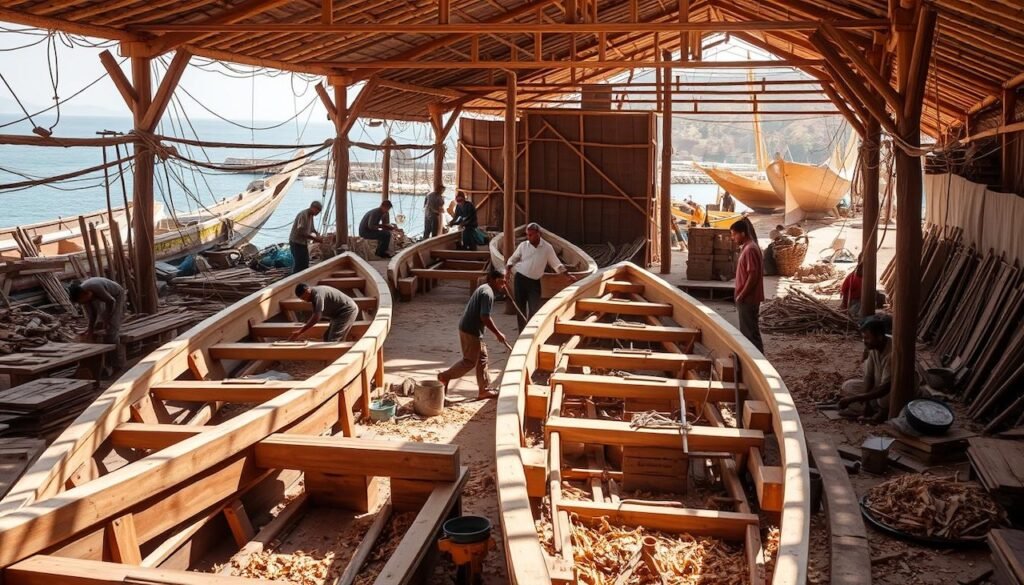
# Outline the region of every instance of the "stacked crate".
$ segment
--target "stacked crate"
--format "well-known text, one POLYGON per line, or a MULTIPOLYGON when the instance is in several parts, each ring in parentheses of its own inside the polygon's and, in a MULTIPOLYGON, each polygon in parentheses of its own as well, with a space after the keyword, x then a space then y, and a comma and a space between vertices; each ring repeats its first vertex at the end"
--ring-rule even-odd
POLYGON ((688 231, 688 244, 689 250, 687 268, 687 279, 692 280, 730 280, 734 278, 738 247, 733 243, 729 228, 690 227, 688 231))

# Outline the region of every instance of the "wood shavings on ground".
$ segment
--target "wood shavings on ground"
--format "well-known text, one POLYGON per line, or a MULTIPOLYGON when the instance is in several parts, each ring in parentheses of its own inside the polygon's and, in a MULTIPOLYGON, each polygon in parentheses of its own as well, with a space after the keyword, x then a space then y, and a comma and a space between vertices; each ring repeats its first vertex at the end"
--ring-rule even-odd
POLYGON ((630 585, 661 585, 663 574, 673 585, 744 585, 747 579, 748 569, 742 547, 732 547, 716 539, 650 531, 641 527, 630 529, 611 525, 601 518, 595 526, 582 525, 573 519, 572 531, 578 582, 590 585, 612 585, 616 579, 629 565, 630 560, 641 547, 641 541, 646 535, 656 539, 654 559, 661 575, 652 573, 645 563, 638 563, 626 583, 630 585))
MULTIPOLYGON (((368 426, 376 432, 386 435, 402 437, 412 441, 421 442, 436 442, 440 440, 442 431, 462 428, 478 411, 468 406, 455 405, 445 407, 441 414, 423 419, 415 415, 411 415, 385 421, 368 421, 368 426)), ((404 414, 404 406, 399 412, 404 414)))
POLYGON ((494 494, 496 484, 495 473, 493 469, 489 467, 485 468, 474 466, 470 468, 470 476, 463 490, 463 496, 473 497, 494 494))
POLYGON ((846 276, 847 275, 841 275, 832 279, 821 282, 812 287, 813 292, 820 295, 827 296, 833 296, 839 294, 841 291, 842 283, 846 276))
POLYGON ((845 380, 854 377, 832 370, 812 370, 800 376, 792 378, 786 378, 786 384, 794 400, 813 403, 831 402, 838 398, 840 388, 845 380))
POLYGON ((762 330, 769 333, 803 333, 810 332, 855 333, 859 330, 857 321, 846 312, 839 309, 838 304, 822 301, 796 288, 790 288, 787 295, 770 300, 762 304, 760 320, 762 330))
POLYGON ((923 474, 907 474, 879 484, 868 490, 865 501, 866 506, 875 518, 892 527, 916 536, 950 539, 983 538, 990 529, 1002 524, 1004 513, 979 484, 956 481, 954 477, 941 477, 923 474))
POLYGON ((290 554, 280 554, 269 552, 263 552, 255 553, 247 557, 245 566, 234 566, 234 574, 240 577, 285 581, 302 585, 320 585, 328 579, 334 559, 334 552, 329 552, 319 559, 316 550, 309 553, 301 551, 290 554))
POLYGON ((818 283, 830 279, 835 278, 837 274, 837 270, 834 264, 828 263, 816 263, 811 265, 798 267, 793 277, 803 283, 818 283))
POLYGON ((762 546, 765 562, 765 575, 773 575, 779 547, 781 535, 779 528, 771 525, 766 531, 762 533, 762 546))
POLYGON ((28 306, 22 306, 9 309, 0 309, 0 353, 8 354, 43 345, 50 341, 67 342, 76 341, 77 334, 74 328, 77 319, 69 315, 56 316, 28 306))
POLYGON ((412 525, 417 515, 415 512, 405 512, 392 515, 386 526, 377 540, 369 557, 360 569, 355 585, 369 585, 374 582, 388 560, 399 546, 402 538, 412 525))

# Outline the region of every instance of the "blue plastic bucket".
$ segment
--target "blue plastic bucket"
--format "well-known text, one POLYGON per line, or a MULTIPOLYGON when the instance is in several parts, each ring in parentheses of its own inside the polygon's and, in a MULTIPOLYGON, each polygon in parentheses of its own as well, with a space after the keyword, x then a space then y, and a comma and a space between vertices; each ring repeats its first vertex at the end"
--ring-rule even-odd
POLYGON ((373 400, 370 404, 370 419, 376 421, 386 421, 395 417, 397 408, 397 403, 391 400, 373 400))

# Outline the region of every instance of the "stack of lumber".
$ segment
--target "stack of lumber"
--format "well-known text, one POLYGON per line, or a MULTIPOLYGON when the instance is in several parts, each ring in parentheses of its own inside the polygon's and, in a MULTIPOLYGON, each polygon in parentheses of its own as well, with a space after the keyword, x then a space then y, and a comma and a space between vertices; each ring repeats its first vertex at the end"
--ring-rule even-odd
POLYGON ((974 474, 980 482, 999 502, 1016 504, 1024 494, 1024 444, 1015 441, 981 437, 974 437, 969 440, 967 454, 974 474))
MULTIPOLYGON (((64 310, 72 314, 77 312, 66 291, 53 272, 41 271, 35 274, 45 292, 52 302, 59 304, 64 310)), ((40 256, 39 251, 35 244, 23 229, 18 227, 13 234, 21 255, 23 259, 36 258, 40 256)))
POLYGON ((45 447, 46 442, 40 439, 22 438, 2 438, 0 442, 0 499, 2 499, 30 465, 34 463, 45 447))
POLYGON ((58 317, 37 309, 27 306, 19 306, 9 309, 0 309, 0 354, 8 354, 21 351, 26 348, 42 346, 49 341, 65 342, 75 340, 75 335, 68 317, 58 317))
POLYGON ((590 256, 600 268, 603 268, 622 261, 631 261, 643 248, 645 241, 643 238, 639 238, 632 242, 615 246, 610 243, 581 245, 580 248, 590 256))
POLYGON ((8 426, 6 434, 10 435, 40 437, 52 437, 59 433, 91 403, 96 393, 93 389, 93 382, 88 380, 52 378, 41 378, 0 392, 0 423, 8 426))
POLYGON ((255 292, 288 275, 289 271, 282 269, 274 269, 263 272, 259 272, 246 268, 234 268, 225 270, 205 272, 194 276, 182 277, 176 277, 171 280, 171 285, 175 291, 185 295, 215 298, 226 300, 239 300, 255 292))
POLYGON ((1024 531, 1007 529, 997 529, 991 531, 987 538, 990 549, 995 581, 1000 585, 1024 585, 1024 531))
POLYGON ((848 313, 805 292, 791 287, 786 294, 766 302, 762 306, 760 315, 761 325, 764 331, 770 333, 806 333, 810 332, 831 333, 849 333, 858 331, 858 322, 848 313))
POLYGON ((163 308, 153 315, 143 314, 138 314, 125 321, 120 332, 122 340, 128 343, 143 341, 166 332, 183 329, 205 317, 202 313, 190 310, 181 305, 176 305, 163 308))
MULTIPOLYGON (((1024 271, 990 252, 983 256, 973 248, 962 243, 960 230, 931 228, 926 235, 922 255, 921 302, 918 333, 920 338, 933 344, 935 353, 946 365, 958 360, 965 366, 958 381, 960 393, 968 405, 968 414, 977 421, 993 417, 985 432, 991 432, 1010 425, 1024 423, 1024 399, 1016 389, 1024 382, 1024 271)), ((882 274, 882 283, 891 291, 895 277, 892 263, 882 274)))

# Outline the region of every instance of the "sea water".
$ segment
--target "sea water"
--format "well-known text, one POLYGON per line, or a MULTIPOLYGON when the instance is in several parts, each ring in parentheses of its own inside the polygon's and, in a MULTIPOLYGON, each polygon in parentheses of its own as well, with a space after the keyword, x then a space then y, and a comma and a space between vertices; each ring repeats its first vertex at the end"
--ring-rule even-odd
MULTIPOLYGON (((103 172, 99 171, 64 182, 12 190, 0 189, 0 227, 28 224, 105 209, 108 203, 103 172)), ((154 198, 167 214, 195 211, 245 190, 248 184, 262 175, 219 172, 206 169, 195 169, 173 160, 166 163, 157 158, 154 198)), ((95 147, 68 148, 0 145, 0 184, 4 185, 32 179, 55 176, 103 164, 103 150, 95 147)), ((192 127, 158 129, 158 133, 218 142, 272 144, 321 144, 333 135, 333 127, 325 123, 311 123, 297 128, 295 124, 287 124, 273 129, 253 131, 218 120, 192 120, 192 127)), ((323 190, 304 187, 301 180, 296 180, 275 211, 251 241, 259 247, 287 240, 292 221, 297 213, 324 195, 323 190)), ((133 122, 127 117, 63 116, 53 133, 53 137, 95 137, 97 132, 106 130, 128 132, 133 122)), ((176 145, 179 153, 194 160, 222 164, 227 157, 288 159, 295 155, 286 149, 270 150, 247 148, 199 148, 176 145)), ((392 218, 412 237, 423 232, 423 195, 391 194, 394 207, 392 218)), ((380 204, 381 193, 349 192, 349 229, 352 234, 363 214, 380 204)), ((672 199, 679 201, 689 198, 703 204, 715 202, 718 191, 717 185, 673 184, 672 199)), ((125 191, 130 202, 132 194, 132 171, 126 162, 123 189, 117 167, 109 169, 111 206, 123 206, 125 191)), ((353 147, 351 156, 353 161, 380 162, 380 154, 353 147)), ((4 129, 10 134, 29 134, 32 126, 28 122, 4 129)), ((118 159, 114 147, 107 147, 107 156, 110 161, 118 159)), ((420 183, 429 184, 432 174, 425 169, 420 183)), ((121 146, 121 157, 126 157, 131 149, 121 146)), ((328 149, 316 154, 317 158, 327 157, 328 149)))

